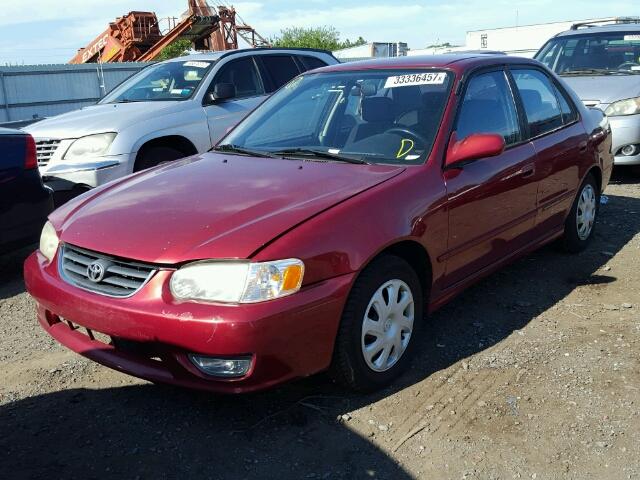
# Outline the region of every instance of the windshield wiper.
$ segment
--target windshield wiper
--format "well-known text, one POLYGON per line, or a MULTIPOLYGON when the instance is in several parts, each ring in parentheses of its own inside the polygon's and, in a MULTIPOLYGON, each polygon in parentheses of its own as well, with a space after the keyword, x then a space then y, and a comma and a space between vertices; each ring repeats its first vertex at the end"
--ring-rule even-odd
POLYGON ((305 148, 294 148, 288 149, 272 152, 278 155, 289 155, 321 158, 348 163, 359 164, 369 164, 369 162, 359 158, 350 157, 342 155, 330 153, 330 152, 320 150, 305 148))
POLYGON ((610 70, 605 69, 589 68, 582 69, 578 69, 566 70, 559 75, 565 76, 572 75, 613 75, 619 72, 610 70))
POLYGON ((108 102, 112 104, 125 103, 134 103, 146 101, 147 100, 136 100, 124 98, 116 101, 110 102, 108 102))
POLYGON ((221 145, 212 147, 209 151, 216 151, 228 153, 234 153, 243 155, 247 155, 256 157, 273 158, 280 158, 279 156, 273 153, 265 151, 249 149, 235 145, 231 144, 225 144, 221 145))

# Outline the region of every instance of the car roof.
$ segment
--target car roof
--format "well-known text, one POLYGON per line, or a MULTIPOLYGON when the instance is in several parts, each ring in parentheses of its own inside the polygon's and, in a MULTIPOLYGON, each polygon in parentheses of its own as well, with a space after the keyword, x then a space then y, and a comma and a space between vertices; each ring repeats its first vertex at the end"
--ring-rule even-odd
POLYGON ((320 49, 304 48, 285 48, 263 47, 258 47, 256 48, 249 48, 230 50, 225 51, 207 52, 196 53, 167 60, 167 62, 199 61, 216 60, 229 56, 245 53, 267 54, 268 53, 278 53, 282 52, 291 53, 307 54, 312 53, 321 53, 333 57, 333 54, 329 51, 320 49))
POLYGON ((619 23, 615 24, 592 26, 585 26, 580 28, 568 30, 557 34, 556 37, 575 36, 591 35, 601 33, 631 32, 640 33, 640 23, 619 23))
POLYGON ((320 68, 312 71, 315 72, 346 71, 352 71, 378 69, 404 69, 427 68, 448 68, 463 71, 473 68, 484 66, 511 64, 531 64, 540 65, 537 61, 532 59, 501 54, 458 53, 453 54, 409 56, 386 58, 381 58, 343 63, 320 68))

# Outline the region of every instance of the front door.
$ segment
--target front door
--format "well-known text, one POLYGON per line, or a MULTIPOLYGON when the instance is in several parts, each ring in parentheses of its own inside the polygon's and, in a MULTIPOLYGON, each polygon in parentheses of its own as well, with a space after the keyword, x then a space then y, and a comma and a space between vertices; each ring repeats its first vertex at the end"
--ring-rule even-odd
POLYGON ((245 56, 228 62, 221 67, 214 77, 205 96, 205 110, 209 129, 211 144, 215 145, 226 133, 266 98, 265 89, 254 60, 252 56, 245 56), (235 86, 235 96, 229 99, 216 101, 210 100, 209 94, 213 92, 216 83, 229 83, 235 86))
POLYGON ((461 168, 446 170, 444 174, 449 206, 449 224, 448 247, 446 255, 446 286, 453 286, 522 248, 530 242, 535 221, 537 185, 535 171, 536 152, 532 144, 524 140, 514 99, 505 73, 502 69, 477 74, 468 81, 459 111, 455 129, 457 139, 461 140, 474 133, 497 133, 505 138, 506 150, 497 157, 479 159, 465 165, 461 168))

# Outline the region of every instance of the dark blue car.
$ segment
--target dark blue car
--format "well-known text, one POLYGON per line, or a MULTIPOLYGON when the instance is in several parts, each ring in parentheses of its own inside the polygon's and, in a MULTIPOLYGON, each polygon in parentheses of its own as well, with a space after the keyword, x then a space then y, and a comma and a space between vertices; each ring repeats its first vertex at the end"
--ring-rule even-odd
POLYGON ((48 215, 53 210, 53 203, 51 191, 43 185, 38 169, 37 164, 34 140, 30 135, 18 130, 12 130, 0 128, 0 253, 36 242, 48 215))

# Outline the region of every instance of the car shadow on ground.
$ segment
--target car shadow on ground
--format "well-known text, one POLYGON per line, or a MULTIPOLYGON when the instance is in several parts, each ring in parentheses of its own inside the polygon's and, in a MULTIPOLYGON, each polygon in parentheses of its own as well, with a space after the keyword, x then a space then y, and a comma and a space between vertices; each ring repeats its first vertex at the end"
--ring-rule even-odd
POLYGON ((337 418, 425 380, 435 373, 500 342, 561 301, 578 285, 598 285, 617 281, 616 276, 601 268, 640 231, 640 199, 610 195, 602 210, 594 241, 586 251, 578 255, 566 255, 549 246, 490 276, 462 294, 429 318, 411 369, 391 387, 374 394, 362 395, 348 394, 334 385, 323 375, 288 384, 267 392, 235 397, 213 395, 160 386, 145 385, 100 389, 70 389, 20 400, 0 407, 0 463, 13 478, 192 478, 362 478, 407 479, 413 477, 370 438, 359 434, 337 418))

